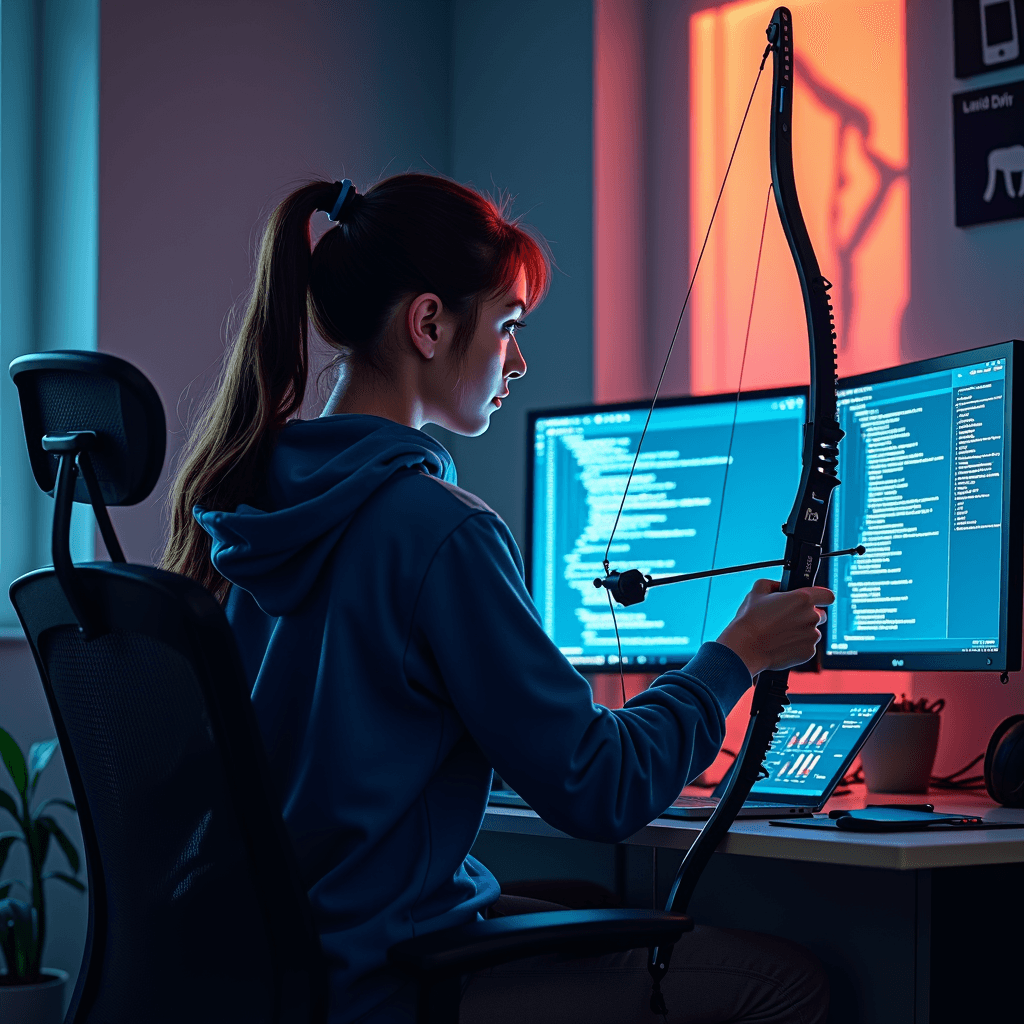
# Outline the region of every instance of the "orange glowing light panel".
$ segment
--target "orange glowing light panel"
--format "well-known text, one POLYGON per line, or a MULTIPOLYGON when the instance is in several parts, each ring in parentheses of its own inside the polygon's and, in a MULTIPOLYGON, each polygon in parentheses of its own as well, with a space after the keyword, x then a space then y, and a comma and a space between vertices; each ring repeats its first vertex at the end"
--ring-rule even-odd
MULTIPOLYGON (((795 177, 803 215, 823 274, 833 282, 841 376, 900 363, 899 326, 909 295, 909 221, 904 0, 789 0, 796 40, 793 133, 795 177)), ((768 145, 772 65, 769 57, 757 91, 691 300, 691 381, 693 393, 725 392, 737 386, 770 167, 768 145)), ((691 267, 697 258, 766 40, 764 32, 777 3, 743 0, 696 13, 690 21, 691 73, 691 267)), ((743 383, 744 390, 806 382, 809 376, 805 318, 798 280, 773 199, 769 215, 743 383)))

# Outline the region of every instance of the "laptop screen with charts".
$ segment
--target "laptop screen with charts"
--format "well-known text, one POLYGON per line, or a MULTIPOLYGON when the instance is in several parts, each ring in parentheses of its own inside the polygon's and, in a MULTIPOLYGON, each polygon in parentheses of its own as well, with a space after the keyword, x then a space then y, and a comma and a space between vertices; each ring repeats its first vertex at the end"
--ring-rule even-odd
MULTIPOLYGON (((805 813, 820 810, 851 765, 868 737, 893 699, 893 694, 790 694, 790 705, 785 708, 764 765, 769 776, 755 784, 741 814, 746 817, 785 813, 805 813)), ((716 788, 712 797, 681 796, 665 814, 669 817, 694 818, 706 817, 727 788, 731 771, 716 788)))

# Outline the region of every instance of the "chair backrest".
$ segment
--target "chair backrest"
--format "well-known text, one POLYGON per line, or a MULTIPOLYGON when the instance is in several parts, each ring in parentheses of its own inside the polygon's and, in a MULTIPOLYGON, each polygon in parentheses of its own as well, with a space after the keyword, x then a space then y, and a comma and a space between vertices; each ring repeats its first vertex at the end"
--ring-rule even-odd
MULTIPOLYGON (((54 493, 58 475, 59 454, 44 447, 43 437, 91 430, 98 435, 90 454, 105 506, 136 504, 150 494, 162 471, 166 441, 165 417, 158 395, 150 382, 136 367, 117 357, 101 353, 65 351, 26 355, 13 361, 10 370, 20 396, 29 457, 37 484, 47 493, 54 493)), ((83 480, 78 482, 74 500, 87 503, 91 500, 83 480)))
MULTIPOLYGON (((122 562, 69 565, 63 571, 42 568, 14 582, 10 594, 37 661, 81 818, 88 867, 90 911, 86 954, 67 1020, 76 1024, 135 1022, 310 1022, 326 1017, 326 979, 320 946, 283 823, 253 714, 241 660, 224 612, 208 592, 189 579, 156 569, 122 562)), ((19 382, 25 427, 50 439, 29 438, 30 450, 59 452, 60 465, 38 482, 57 488, 59 518, 62 500, 98 500, 91 485, 78 492, 69 462, 87 477, 88 451, 106 453, 107 463, 92 475, 106 479, 105 493, 115 502, 145 498, 132 458, 151 461, 157 443, 162 461, 163 433, 152 430, 152 447, 132 449, 136 435, 95 381, 110 369, 109 355, 85 370, 93 392, 107 397, 96 413, 81 395, 59 399, 62 387, 74 391, 77 377, 59 364, 58 352, 51 368, 60 376, 46 382, 50 411, 30 406, 47 369, 33 356, 31 388, 19 382), (114 445, 119 426, 126 442, 114 445), (86 437, 84 447, 67 438, 86 437)), ((78 374, 95 353, 73 353, 78 374)), ((156 422, 151 407, 135 423, 156 422)))

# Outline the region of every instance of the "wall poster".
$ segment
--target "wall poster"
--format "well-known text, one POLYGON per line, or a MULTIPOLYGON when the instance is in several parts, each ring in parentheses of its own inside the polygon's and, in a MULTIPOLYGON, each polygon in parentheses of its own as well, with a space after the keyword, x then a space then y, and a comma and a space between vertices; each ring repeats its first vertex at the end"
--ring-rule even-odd
POLYGON ((955 169, 956 225, 961 227, 990 222, 1024 217, 1024 81, 956 94, 953 98, 955 169))
POLYGON ((1024 63, 1024 48, 1021 44, 1021 36, 1024 32, 1024 0, 954 0, 955 76, 961 79, 1024 63))

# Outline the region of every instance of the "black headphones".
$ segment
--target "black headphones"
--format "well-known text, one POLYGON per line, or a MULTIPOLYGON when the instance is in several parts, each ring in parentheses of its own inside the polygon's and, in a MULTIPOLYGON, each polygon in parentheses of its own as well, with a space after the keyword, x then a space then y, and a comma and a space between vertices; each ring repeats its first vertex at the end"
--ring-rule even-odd
POLYGON ((987 791, 994 800, 1007 807, 1024 807, 1024 713, 1006 718, 996 729, 989 742, 984 761, 984 778, 987 791))

